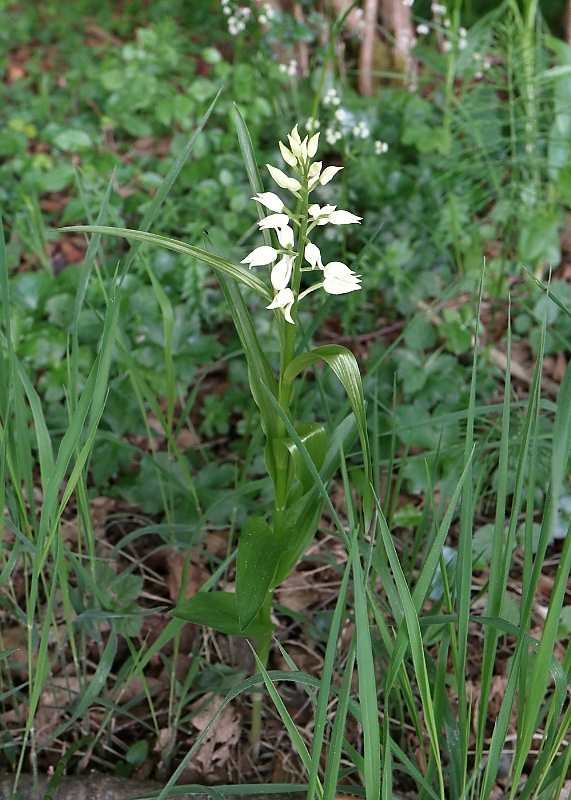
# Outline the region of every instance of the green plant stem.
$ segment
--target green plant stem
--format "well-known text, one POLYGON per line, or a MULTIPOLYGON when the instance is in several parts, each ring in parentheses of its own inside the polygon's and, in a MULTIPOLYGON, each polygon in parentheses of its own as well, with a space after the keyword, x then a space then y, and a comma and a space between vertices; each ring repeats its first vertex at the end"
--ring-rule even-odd
MULTIPOLYGON (((255 762, 259 756, 262 722, 263 696, 261 690, 252 694, 252 714, 250 734, 250 740, 252 747, 252 754, 255 762)), ((265 669, 267 667, 271 644, 271 633, 257 636, 256 643, 256 653, 260 662, 265 669)), ((261 619, 265 622, 270 622, 273 595, 273 591, 269 591, 263 606, 260 612, 261 619)))

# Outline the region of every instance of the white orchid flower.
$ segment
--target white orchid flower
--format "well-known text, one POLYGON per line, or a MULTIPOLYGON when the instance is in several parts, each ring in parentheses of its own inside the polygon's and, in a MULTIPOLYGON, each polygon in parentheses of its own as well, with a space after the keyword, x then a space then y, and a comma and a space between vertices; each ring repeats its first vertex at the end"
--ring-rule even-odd
POLYGON ((282 248, 289 249, 293 247, 294 241, 294 232, 290 227, 286 225, 277 229, 276 231, 278 240, 282 248))
POLYGON ((279 254, 276 249, 270 246, 264 245, 255 249, 239 263, 248 264, 249 268, 259 266, 267 265, 273 262, 279 254))
POLYGON ((308 209, 309 214, 317 225, 322 226, 329 222, 329 215, 336 210, 336 205, 326 205, 322 207, 317 204, 312 204, 308 209))
POLYGON ((343 168, 335 166, 329 166, 322 172, 319 179, 319 183, 322 185, 325 185, 332 180, 335 175, 343 168))
POLYGON ((323 265, 322 260, 321 253, 318 247, 314 243, 309 242, 306 246, 304 252, 305 258, 312 268, 318 267, 323 270, 323 265))
POLYGON ((350 212, 343 210, 335 210, 329 214, 328 219, 329 222, 335 225, 350 224, 356 223, 360 223, 362 217, 355 215, 350 212))
POLYGON ((262 193, 258 193, 253 199, 260 203, 272 211, 277 213, 281 213, 285 207, 280 197, 276 194, 272 192, 266 192, 262 193))
POLYGON ((362 218, 347 211, 341 210, 336 210, 336 205, 328 205, 321 207, 317 204, 313 204, 308 209, 309 214, 315 221, 317 225, 322 226, 328 223, 331 223, 336 225, 358 223, 360 222, 362 218))
POLYGON ((294 256, 285 255, 275 265, 272 269, 271 276, 271 282, 274 289, 280 291, 286 288, 289 282, 293 268, 294 256))
POLYGON ((330 262, 324 268, 324 275, 323 288, 327 293, 335 295, 340 295, 361 289, 359 276, 342 262, 330 262))
POLYGON ((297 179, 288 177, 285 173, 271 165, 267 164, 267 168, 274 181, 282 188, 287 189, 292 192, 295 192, 301 189, 301 184, 297 179))
POLYGON ((289 222, 289 218, 287 214, 281 213, 275 213, 268 216, 258 222, 259 229, 278 229, 287 226, 289 222))
POLYGON ((266 307, 268 309, 281 309, 287 322, 291 324, 295 324, 291 316, 291 309, 295 301, 295 298, 292 290, 288 288, 284 288, 277 293, 271 304, 266 307))

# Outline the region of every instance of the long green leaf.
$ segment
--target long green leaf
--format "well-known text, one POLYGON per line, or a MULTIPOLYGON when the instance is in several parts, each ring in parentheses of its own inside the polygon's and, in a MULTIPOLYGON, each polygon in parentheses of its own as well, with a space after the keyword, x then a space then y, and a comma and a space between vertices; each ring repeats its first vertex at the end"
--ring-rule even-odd
POLYGON ((243 284, 269 302, 273 299, 268 287, 251 272, 232 262, 219 256, 214 255, 204 250, 172 238, 144 231, 104 226, 92 225, 94 226, 69 226, 58 229, 62 231, 92 233, 120 237, 162 247, 184 255, 192 256, 205 263, 229 277, 243 284))

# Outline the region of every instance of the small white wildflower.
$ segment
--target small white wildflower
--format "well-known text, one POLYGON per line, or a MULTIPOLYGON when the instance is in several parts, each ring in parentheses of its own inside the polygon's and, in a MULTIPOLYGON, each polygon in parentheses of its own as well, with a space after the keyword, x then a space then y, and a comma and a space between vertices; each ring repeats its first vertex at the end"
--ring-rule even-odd
POLYGON ((360 121, 358 124, 353 127, 352 131, 354 138, 360 138, 364 139, 369 137, 370 133, 369 129, 364 121, 360 121))
POLYGON ((467 46, 467 40, 464 38, 460 38, 458 42, 458 49, 460 50, 464 50, 467 46))
POLYGON ((296 60, 295 59, 291 59, 287 67, 287 74, 291 77, 296 77, 298 69, 298 65, 296 60))
POLYGON ((324 275, 323 288, 328 294, 339 295, 358 290, 361 288, 360 283, 360 277, 342 262, 330 262, 324 268, 324 275))
POLYGON ((281 309, 287 322, 295 324, 291 316, 291 309, 295 301, 295 298, 292 290, 288 288, 279 290, 271 304, 266 307, 268 309, 281 309))
POLYGON ((287 73, 287 69, 288 69, 287 65, 283 63, 280 63, 279 66, 279 71, 284 74, 287 73))
POLYGON ((450 28, 451 22, 452 21, 448 18, 445 18, 442 23, 445 28, 450 28))
POLYGON ((284 255, 276 265, 272 268, 271 277, 271 281, 273 288, 279 291, 285 289, 289 282, 293 268, 294 256, 284 255))
POLYGON ((260 13, 258 17, 258 23, 261 25, 265 25, 268 23, 268 19, 266 15, 264 13, 260 13))
POLYGON ((377 140, 374 144, 374 148, 375 154, 380 155, 385 153, 388 151, 389 147, 387 143, 379 140, 377 140))
POLYGON ((442 44, 442 51, 443 53, 447 53, 451 51, 452 47, 452 43, 448 40, 444 40, 442 44))
POLYGON ((437 2, 432 2, 431 6, 431 10, 434 15, 442 15, 446 14, 447 9, 445 5, 437 2))
POLYGON ((336 130, 328 126, 325 133, 325 137, 328 144, 333 145, 343 137, 341 131, 336 130))
POLYGON ((417 24, 416 31, 418 35, 428 35, 430 31, 429 27, 426 23, 422 23, 418 25, 417 24))
POLYGON ((346 110, 343 108, 339 108, 334 112, 334 116, 338 121, 342 121, 346 118, 347 114, 346 110))
POLYGON ((326 91, 322 99, 323 105, 327 106, 331 105, 335 105, 335 106, 340 104, 340 99, 335 89, 331 88, 326 91))
POLYGON ((463 27, 460 27, 458 30, 459 36, 462 38, 467 38, 467 29, 463 27))
POLYGON ((277 250, 270 246, 264 245, 255 249, 239 263, 248 264, 249 268, 257 266, 263 266, 272 263, 276 258, 278 254, 277 250))
POLYGON ((310 132, 317 130, 320 128, 320 124, 319 120, 312 117, 309 117, 306 122, 305 125, 306 130, 310 132))

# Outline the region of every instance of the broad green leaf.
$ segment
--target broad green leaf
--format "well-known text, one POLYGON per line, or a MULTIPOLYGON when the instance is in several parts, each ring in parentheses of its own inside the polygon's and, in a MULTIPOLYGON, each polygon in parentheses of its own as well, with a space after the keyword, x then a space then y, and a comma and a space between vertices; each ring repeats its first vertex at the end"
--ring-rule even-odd
POLYGON ((200 592, 179 604, 170 614, 175 617, 200 625, 203 625, 226 635, 241 636, 255 636, 272 633, 274 626, 261 620, 255 620, 244 630, 240 627, 236 599, 236 595, 232 593, 219 591, 200 592))
POLYGON ((228 260, 210 253, 206 251, 175 239, 144 231, 95 225, 90 226, 70 226, 58 229, 62 231, 92 233, 120 237, 159 246, 186 255, 194 257, 246 286, 258 294, 270 303, 273 298, 267 286, 250 271, 228 260))
POLYGON ((277 567, 284 549, 285 540, 282 536, 276 536, 264 518, 258 517, 249 519, 243 525, 238 544, 236 564, 236 603, 241 630, 245 630, 253 621, 265 602, 277 567))

